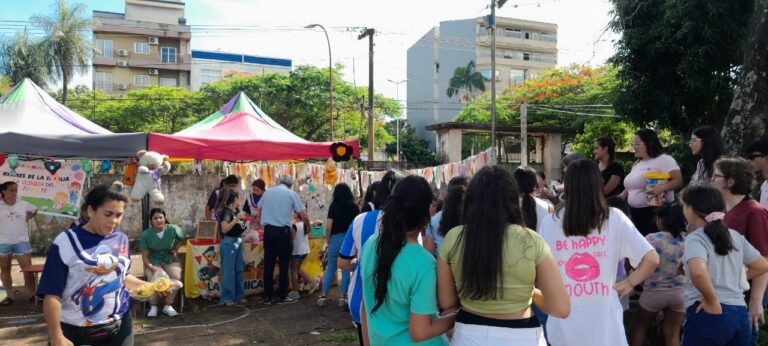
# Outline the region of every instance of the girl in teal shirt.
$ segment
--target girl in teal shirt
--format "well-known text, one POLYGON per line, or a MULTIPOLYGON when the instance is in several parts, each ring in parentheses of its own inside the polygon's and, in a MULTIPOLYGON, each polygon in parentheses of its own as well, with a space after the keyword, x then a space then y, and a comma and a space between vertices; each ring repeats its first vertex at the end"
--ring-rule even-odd
POLYGON ((417 243, 418 235, 429 223, 429 207, 433 197, 431 188, 424 178, 409 175, 394 186, 390 199, 384 204, 380 232, 372 236, 363 247, 360 259, 360 267, 363 286, 363 298, 361 319, 364 339, 369 340, 370 345, 448 345, 447 339, 444 334, 452 327, 455 319, 455 312, 449 312, 437 318, 436 277, 436 261, 432 255, 417 243))

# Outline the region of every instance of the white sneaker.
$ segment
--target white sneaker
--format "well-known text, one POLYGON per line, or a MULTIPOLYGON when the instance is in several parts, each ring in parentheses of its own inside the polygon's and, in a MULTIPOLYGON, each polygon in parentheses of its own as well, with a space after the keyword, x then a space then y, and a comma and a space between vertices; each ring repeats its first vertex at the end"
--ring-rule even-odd
POLYGON ((338 303, 339 307, 341 307, 345 309, 346 310, 348 310, 349 306, 348 307, 348 302, 346 297, 343 297, 339 299, 338 303))
POLYGON ((290 298, 295 299, 299 299, 300 295, 298 291, 290 291, 287 296, 290 298))
POLYGON ((179 315, 178 314, 172 306, 168 305, 167 305, 163 308, 162 312, 166 315, 170 317, 175 317, 173 316, 179 315))
POLYGON ((158 313, 157 308, 157 306, 151 306, 150 310, 147 315, 147 317, 157 317, 158 313))
POLYGON ((327 304, 327 298, 325 296, 321 296, 317 301, 317 306, 321 307, 325 307, 327 304))

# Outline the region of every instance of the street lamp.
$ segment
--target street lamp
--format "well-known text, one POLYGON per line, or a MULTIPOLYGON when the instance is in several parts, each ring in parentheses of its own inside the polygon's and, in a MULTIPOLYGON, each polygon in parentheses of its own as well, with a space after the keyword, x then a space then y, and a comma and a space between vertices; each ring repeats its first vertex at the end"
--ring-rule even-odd
POLYGON ((332 62, 331 47, 328 34, 324 26, 320 24, 311 24, 304 27, 308 29, 316 28, 320 28, 324 33, 327 41, 329 58, 329 80, 330 88, 329 86, 330 98, 330 141, 333 141, 333 80, 332 69, 333 65, 332 62))
MULTIPOLYGON (((400 138, 399 116, 396 119, 396 150, 398 161, 399 163, 401 160, 400 145, 400 141, 399 136, 400 138)), ((389 79, 388 80, 388 81, 396 85, 396 96, 398 103, 398 105, 402 110, 401 101, 399 98, 399 84, 407 82, 407 79, 402 80, 400 81, 396 81, 389 79)))

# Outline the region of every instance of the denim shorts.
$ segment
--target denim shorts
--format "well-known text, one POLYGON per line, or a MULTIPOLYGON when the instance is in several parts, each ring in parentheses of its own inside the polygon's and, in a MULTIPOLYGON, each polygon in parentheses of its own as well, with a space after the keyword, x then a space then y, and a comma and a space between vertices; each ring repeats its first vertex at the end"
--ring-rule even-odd
POLYGON ((0 244, 0 256, 5 256, 13 254, 14 255, 23 255, 28 254, 32 252, 32 248, 30 242, 22 242, 14 244, 0 244))
POLYGON ((309 254, 305 254, 301 255, 292 255, 292 257, 294 260, 301 261, 305 260, 308 255, 309 254))

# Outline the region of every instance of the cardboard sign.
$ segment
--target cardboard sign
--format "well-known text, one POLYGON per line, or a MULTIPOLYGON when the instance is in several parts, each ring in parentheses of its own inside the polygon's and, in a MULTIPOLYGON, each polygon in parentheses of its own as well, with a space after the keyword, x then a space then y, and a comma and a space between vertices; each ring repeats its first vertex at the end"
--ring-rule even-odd
POLYGON ((36 207, 39 213, 43 214, 73 218, 77 218, 79 214, 83 187, 87 175, 82 169, 80 161, 65 161, 61 160, 51 161, 36 160, 32 161, 20 161, 14 171, 9 166, 8 159, 0 167, 0 182, 13 181, 18 184, 18 198, 27 202, 36 207))

